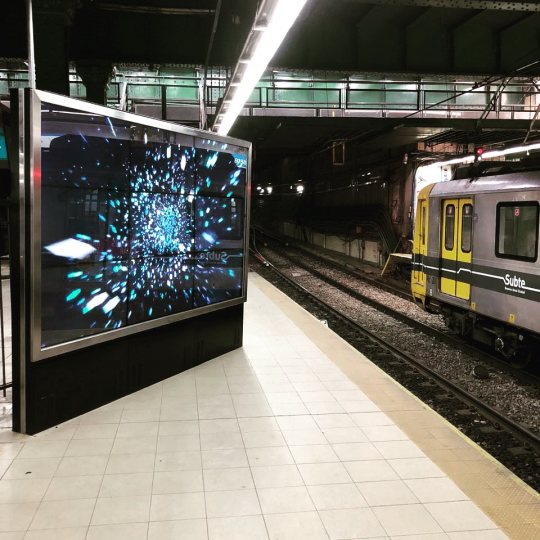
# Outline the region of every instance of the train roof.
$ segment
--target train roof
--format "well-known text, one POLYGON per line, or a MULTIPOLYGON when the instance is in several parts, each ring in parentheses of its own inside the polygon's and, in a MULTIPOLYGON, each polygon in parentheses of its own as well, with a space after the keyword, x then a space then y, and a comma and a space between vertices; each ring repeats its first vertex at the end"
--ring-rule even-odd
POLYGON ((540 191, 540 170, 534 171, 520 172, 476 178, 472 178, 436 183, 431 192, 430 197, 449 196, 461 196, 471 194, 496 192, 529 191, 540 191))

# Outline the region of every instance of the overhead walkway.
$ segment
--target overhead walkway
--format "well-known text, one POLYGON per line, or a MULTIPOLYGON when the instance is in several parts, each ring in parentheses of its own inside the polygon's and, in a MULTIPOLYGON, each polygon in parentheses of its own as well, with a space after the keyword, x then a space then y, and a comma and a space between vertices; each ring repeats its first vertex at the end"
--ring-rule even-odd
MULTIPOLYGON (((338 73, 319 74, 270 70, 256 86, 242 114, 252 116, 355 117, 384 118, 399 118, 412 114, 416 117, 435 120, 450 119, 454 121, 481 118, 485 120, 531 120, 540 102, 538 88, 531 78, 498 79, 494 77, 457 80, 453 77, 390 76, 383 78, 368 74, 346 75, 338 73)), ((230 73, 225 69, 210 69, 204 96, 201 90, 203 68, 164 68, 154 71, 118 68, 108 90, 108 105, 157 117, 187 122, 198 122, 201 105, 204 99, 207 114, 213 114, 229 83, 230 73)), ((7 99, 10 88, 27 86, 27 72, 23 70, 4 70, 0 71, 0 99, 7 99)), ((79 76, 73 70, 70 76, 70 96, 84 98, 87 91, 79 76)))

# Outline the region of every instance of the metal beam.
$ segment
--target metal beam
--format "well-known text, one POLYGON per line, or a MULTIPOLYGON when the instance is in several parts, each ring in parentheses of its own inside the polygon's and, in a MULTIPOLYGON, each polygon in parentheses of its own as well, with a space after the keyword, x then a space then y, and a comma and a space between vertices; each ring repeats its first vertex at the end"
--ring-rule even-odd
POLYGON ((466 9, 489 10, 514 11, 535 12, 540 12, 540 4, 536 2, 511 2, 480 0, 355 0, 356 3, 378 5, 412 6, 419 7, 451 8, 466 9))
POLYGON ((187 8, 164 7, 145 5, 138 6, 127 4, 122 4, 107 2, 96 2, 95 7, 100 10, 150 14, 167 15, 192 16, 206 16, 213 15, 216 11, 213 9, 187 8))

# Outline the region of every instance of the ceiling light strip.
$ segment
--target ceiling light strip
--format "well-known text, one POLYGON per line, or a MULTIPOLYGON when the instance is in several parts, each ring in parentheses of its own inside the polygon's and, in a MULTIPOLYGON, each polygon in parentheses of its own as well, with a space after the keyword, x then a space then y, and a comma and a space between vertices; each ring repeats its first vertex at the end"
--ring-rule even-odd
MULTIPOLYGON (((219 135, 227 135, 264 72, 306 3, 307 0, 268 0, 261 5, 253 27, 244 46, 240 59, 236 67, 230 84, 227 88, 223 101, 227 106, 219 125, 213 124, 219 135), (253 54, 245 54, 245 51, 253 50, 253 54)), ((218 115, 223 112, 223 106, 218 111, 218 115)))
MULTIPOLYGON (((515 147, 511 147, 503 150, 494 150, 483 153, 481 157, 482 160, 509 155, 532 151, 535 150, 540 150, 540 143, 537 143, 529 145, 523 145, 515 147)), ((468 155, 462 157, 434 163, 432 164, 438 166, 443 166, 461 164, 471 163, 475 161, 475 155, 468 155)))

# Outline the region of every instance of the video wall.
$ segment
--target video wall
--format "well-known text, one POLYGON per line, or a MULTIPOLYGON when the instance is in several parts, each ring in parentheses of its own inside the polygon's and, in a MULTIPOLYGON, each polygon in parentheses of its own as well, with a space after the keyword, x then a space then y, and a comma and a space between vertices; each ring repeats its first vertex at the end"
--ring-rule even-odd
POLYGON ((42 102, 41 110, 41 349, 241 297, 244 293, 244 241, 248 148, 58 106, 42 102))

